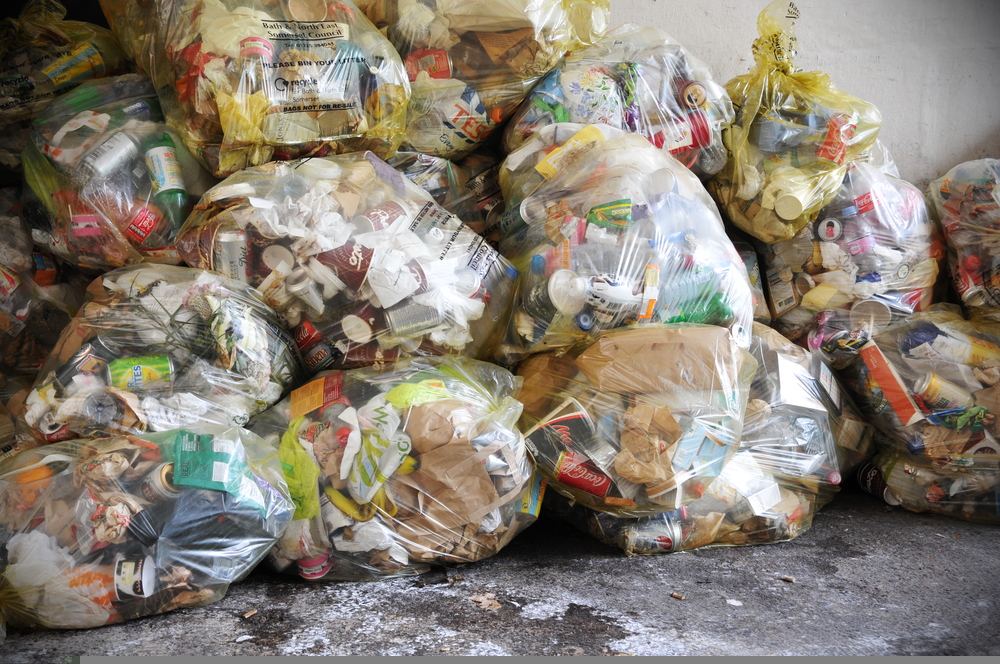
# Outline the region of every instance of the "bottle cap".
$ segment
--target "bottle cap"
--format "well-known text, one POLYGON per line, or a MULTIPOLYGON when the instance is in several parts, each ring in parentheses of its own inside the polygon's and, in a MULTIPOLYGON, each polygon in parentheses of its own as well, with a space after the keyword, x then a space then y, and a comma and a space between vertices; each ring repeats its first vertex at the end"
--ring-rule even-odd
POLYGON ((552 303, 559 312, 567 315, 574 316, 582 311, 586 303, 586 298, 588 290, 587 280, 570 270, 562 269, 554 272, 548 280, 548 294, 552 303))
POLYGON ((283 245, 271 245, 264 249, 261 256, 263 262, 269 269, 273 270, 278 269, 279 265, 286 264, 288 268, 294 267, 294 257, 291 251, 283 245))
POLYGON ((774 211, 778 216, 787 221, 797 219, 802 213, 804 208, 802 203, 796 196, 789 194, 784 194, 776 199, 774 207, 774 211))

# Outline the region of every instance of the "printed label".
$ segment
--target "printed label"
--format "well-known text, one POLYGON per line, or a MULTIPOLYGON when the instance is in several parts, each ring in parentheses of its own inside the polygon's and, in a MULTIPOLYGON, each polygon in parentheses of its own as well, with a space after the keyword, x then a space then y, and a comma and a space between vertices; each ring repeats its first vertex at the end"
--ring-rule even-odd
POLYGON ((781 278, 778 268, 771 268, 767 270, 769 292, 770 296, 769 300, 771 304, 773 317, 778 318, 796 306, 796 299, 794 290, 791 281, 786 281, 781 278))
POLYGON ((290 418, 294 419, 323 408, 328 405, 338 401, 346 405, 350 405, 342 393, 343 374, 338 372, 313 381, 304 386, 293 391, 290 398, 290 418))
POLYGON ((141 244, 146 241, 156 226, 158 221, 154 214, 145 206, 141 206, 133 218, 129 222, 124 231, 127 238, 136 243, 141 244))
POLYGON ((162 191, 177 190, 185 191, 185 188, 180 165, 173 148, 163 146, 152 148, 145 153, 145 159, 155 195, 162 191))
POLYGON ((873 211, 877 207, 883 205, 874 190, 873 190, 853 200, 859 214, 862 214, 873 211))
POLYGON ((70 230, 73 237, 90 237, 102 235, 102 231, 100 223, 96 215, 89 214, 87 215, 74 215, 70 221, 70 230))
POLYGON ((561 146, 552 151, 540 162, 535 166, 535 170, 546 179, 551 179, 559 171, 563 164, 571 161, 585 149, 594 144, 605 140, 604 134, 595 126, 589 125, 576 133, 561 146))
POLYGON ((104 63, 100 54, 90 43, 83 43, 78 45, 65 55, 42 69, 42 73, 50 79, 56 90, 60 90, 64 88, 104 74, 104 63))
POLYGON ((21 282, 19 275, 14 271, 0 265, 0 295, 5 299, 9 298, 13 292, 17 289, 21 282))
POLYGON ((840 389, 836 379, 833 375, 832 371, 825 364, 819 363, 820 369, 818 379, 820 386, 834 404, 838 412, 842 409, 840 389))
POLYGON ((532 515, 538 517, 546 488, 546 484, 540 472, 536 471, 532 476, 530 489, 522 496, 520 504, 519 512, 532 515))
POLYGON ((916 405, 911 395, 893 366, 889 362, 875 343, 870 341, 861 349, 860 354, 874 379, 898 417, 905 427, 925 418, 916 405))
POLYGON ((596 467, 591 460, 582 455, 570 450, 561 453, 557 462, 556 475, 557 481, 569 486, 604 499, 610 490, 612 483, 611 478, 596 467))

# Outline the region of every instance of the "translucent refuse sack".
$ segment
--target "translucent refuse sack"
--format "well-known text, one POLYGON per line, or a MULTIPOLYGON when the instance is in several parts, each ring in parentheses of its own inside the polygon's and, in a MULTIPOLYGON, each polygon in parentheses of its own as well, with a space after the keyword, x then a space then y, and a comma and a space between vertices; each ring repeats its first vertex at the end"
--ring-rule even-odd
POLYGON ((453 353, 489 357, 505 328, 518 272, 478 235, 435 203, 429 194, 370 152, 332 157, 272 163, 238 172, 206 194, 181 231, 178 247, 187 264, 218 271, 259 288, 267 302, 285 318, 311 371, 329 368, 343 369, 390 363, 399 357, 453 353))
POLYGON ((986 313, 996 313, 1000 305, 1000 277, 997 270, 1000 253, 1000 159, 982 159, 959 164, 928 186, 927 197, 946 238, 952 283, 963 304, 986 313))
POLYGON ((595 44, 573 52, 537 84, 511 119, 504 134, 504 147, 510 153, 542 127, 561 122, 608 125, 644 136, 659 148, 666 150, 699 176, 706 177, 721 171, 726 159, 726 150, 722 143, 722 129, 733 120, 733 109, 727 93, 713 78, 705 65, 660 29, 624 24, 611 31, 595 44))
POLYGON ((1000 323, 964 320, 956 306, 940 304, 880 331, 863 346, 855 359, 842 373, 868 418, 887 435, 882 437, 883 445, 933 462, 940 468, 979 466, 985 464, 994 467, 1000 460, 1000 445, 996 437, 996 421, 1000 406, 1000 323))
POLYGON ((670 511, 701 496, 737 449, 750 384, 757 362, 738 346, 725 328, 695 325, 654 325, 603 332, 591 345, 564 354, 550 353, 531 356, 517 368, 525 382, 518 397, 524 405, 527 447, 552 488, 591 508, 627 517, 670 511))
POLYGON ((406 144, 416 151, 457 161, 481 144, 500 124, 511 115, 539 79, 554 67, 566 52, 594 42, 607 31, 610 11, 609 0, 442 0, 426 3, 415 0, 369 0, 358 3, 369 17, 385 33, 402 58, 413 92, 407 116, 406 144))
POLYGON ((102 271, 140 262, 178 263, 180 259, 174 245, 177 233, 197 199, 217 181, 188 152, 177 133, 164 124, 156 93, 149 79, 139 73, 87 82, 49 106, 35 122, 29 145, 24 154, 25 185, 45 209, 45 227, 37 232, 45 247, 66 259, 89 269, 102 271))
POLYGON ((411 575, 426 571, 429 566, 472 562, 493 555, 537 517, 543 487, 525 450, 524 439, 516 427, 522 406, 513 398, 517 382, 512 374, 494 365, 453 356, 445 358, 412 358, 379 368, 324 373, 254 420, 250 427, 277 449, 296 506, 294 519, 269 557, 275 566, 311 580, 358 580, 411 575))
POLYGON ((0 463, 0 634, 12 626, 72 629, 96 627, 183 608, 208 604, 223 598, 230 584, 244 578, 266 555, 290 519, 293 509, 276 451, 242 428, 202 426, 142 435, 67 441, 22 452, 0 463))
MULTIPOLYGON (((592 337, 601 331, 630 324, 691 322, 728 327, 740 345, 748 346, 753 315, 753 301, 745 266, 723 229, 718 211, 697 178, 675 159, 635 133, 607 139, 598 125, 588 125, 558 148, 536 163, 534 170, 554 173, 518 203, 518 193, 511 194, 500 232, 500 249, 521 273, 510 329, 498 357, 507 364, 531 353, 565 347, 592 337), (580 154, 567 163, 562 160, 566 150, 583 144, 580 154)), ((505 160, 506 169, 514 155, 505 160)))
POLYGON ((627 555, 668 553, 705 547, 751 545, 787 541, 803 534, 811 526, 814 514, 836 495, 842 478, 872 454, 874 427, 864 421, 845 390, 820 358, 761 325, 755 325, 751 351, 758 363, 743 424, 738 451, 700 498, 667 513, 626 519, 594 510, 556 494, 546 500, 546 509, 607 544, 621 548, 627 555))
POLYGON ((910 184, 886 174, 868 163, 852 163, 834 199, 790 240, 759 246, 766 276, 773 326, 787 337, 819 353, 836 368, 850 361, 869 338, 891 323, 927 308, 932 302, 944 249, 920 191, 910 184))
POLYGON ((51 442, 73 438, 112 434, 140 435, 144 432, 202 425, 243 425, 255 414, 274 404, 303 380, 303 369, 294 342, 279 318, 250 286, 210 272, 186 267, 149 265, 112 271, 94 280, 88 290, 88 301, 66 329, 39 374, 20 414, 39 438, 51 442))
POLYGON ((754 321, 767 325, 772 323, 760 267, 759 256, 751 243, 733 238, 733 233, 729 231, 734 247, 742 259, 748 275, 753 302, 753 313, 754 321))
POLYGON ((874 144, 882 121, 876 107, 836 89, 829 75, 821 72, 804 72, 794 67, 797 42, 793 26, 800 13, 792 1, 775 0, 760 13, 757 22, 759 36, 752 45, 755 63, 748 73, 730 80, 725 86, 736 111, 736 119, 722 135, 730 158, 708 187, 725 214, 740 228, 767 243, 789 240, 833 200, 844 178, 847 166, 857 155, 874 144))
POLYGON ((403 137, 410 86, 399 55, 352 2, 243 0, 157 0, 140 4, 126 0, 102 0, 101 5, 116 36, 156 85, 169 123, 182 137, 189 151, 219 178, 261 163, 370 148, 384 155, 392 153, 403 137))
POLYGON ((997 493, 1000 488, 1000 472, 996 464, 971 467, 941 467, 936 463, 925 458, 910 455, 898 450, 885 450, 857 470, 857 480, 862 489, 882 499, 890 505, 897 505, 914 512, 932 512, 987 524, 1000 524, 1000 514, 998 510, 997 493))
POLYGON ((17 18, 7 17, 0 24, 0 137, 0 181, 20 181, 20 153, 26 144, 30 121, 55 99, 87 80, 122 74, 132 70, 133 66, 110 31, 100 26, 80 21, 64 20, 67 11, 64 5, 54 0, 28 0, 17 18))

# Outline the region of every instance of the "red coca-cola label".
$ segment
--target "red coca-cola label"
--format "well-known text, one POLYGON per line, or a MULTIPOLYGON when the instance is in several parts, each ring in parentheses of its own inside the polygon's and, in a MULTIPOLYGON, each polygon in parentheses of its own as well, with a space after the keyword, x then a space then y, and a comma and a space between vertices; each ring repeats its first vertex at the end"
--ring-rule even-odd
POLYGON ((855 198, 854 202, 859 214, 867 213, 872 211, 877 207, 881 205, 881 202, 874 190, 866 193, 859 197, 855 198))
POLYGON ((421 48, 410 53, 405 60, 404 64, 408 77, 411 82, 416 80, 418 74, 422 71, 426 71, 431 79, 448 79, 452 77, 452 71, 450 59, 446 50, 421 48))
POLYGON ((836 114, 830 118, 827 124, 827 134, 824 140, 817 148, 816 153, 817 157, 828 159, 838 164, 843 164, 846 156, 847 143, 853 138, 856 127, 850 120, 849 116, 842 114, 836 114))
POLYGON ((305 352, 323 339, 322 335, 309 320, 303 320, 293 331, 294 342, 300 351, 305 352))
POLYGON ((571 450, 561 453, 557 467, 557 473, 556 480, 566 485, 599 497, 604 498, 611 489, 612 479, 601 471, 586 457, 571 450))
POLYGON ((156 226, 158 219, 147 207, 142 206, 128 223, 124 231, 125 235, 132 241, 140 244, 148 238, 156 226))

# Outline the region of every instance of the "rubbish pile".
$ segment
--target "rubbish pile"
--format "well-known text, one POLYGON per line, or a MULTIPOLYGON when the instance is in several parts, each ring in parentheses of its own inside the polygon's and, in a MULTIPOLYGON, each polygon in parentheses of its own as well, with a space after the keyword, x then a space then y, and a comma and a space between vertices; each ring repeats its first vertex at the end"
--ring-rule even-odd
POLYGON ((807 534, 818 513, 848 481, 903 508, 999 524, 1000 306, 1000 160, 960 163, 922 193, 903 179, 878 135, 882 119, 875 107, 836 88, 827 73, 796 70, 795 3, 777 0, 761 11, 751 70, 721 86, 694 53, 656 28, 626 25, 610 30, 607 0, 144 0, 100 0, 114 33, 63 19, 66 10, 52 0, 33 0, 0 30, 0 401, 0 629, 93 627, 215 601, 259 563, 314 581, 379 580, 479 561, 498 553, 544 511, 631 555, 790 542, 807 534), (948 272, 964 311, 948 302, 940 273, 948 272))

